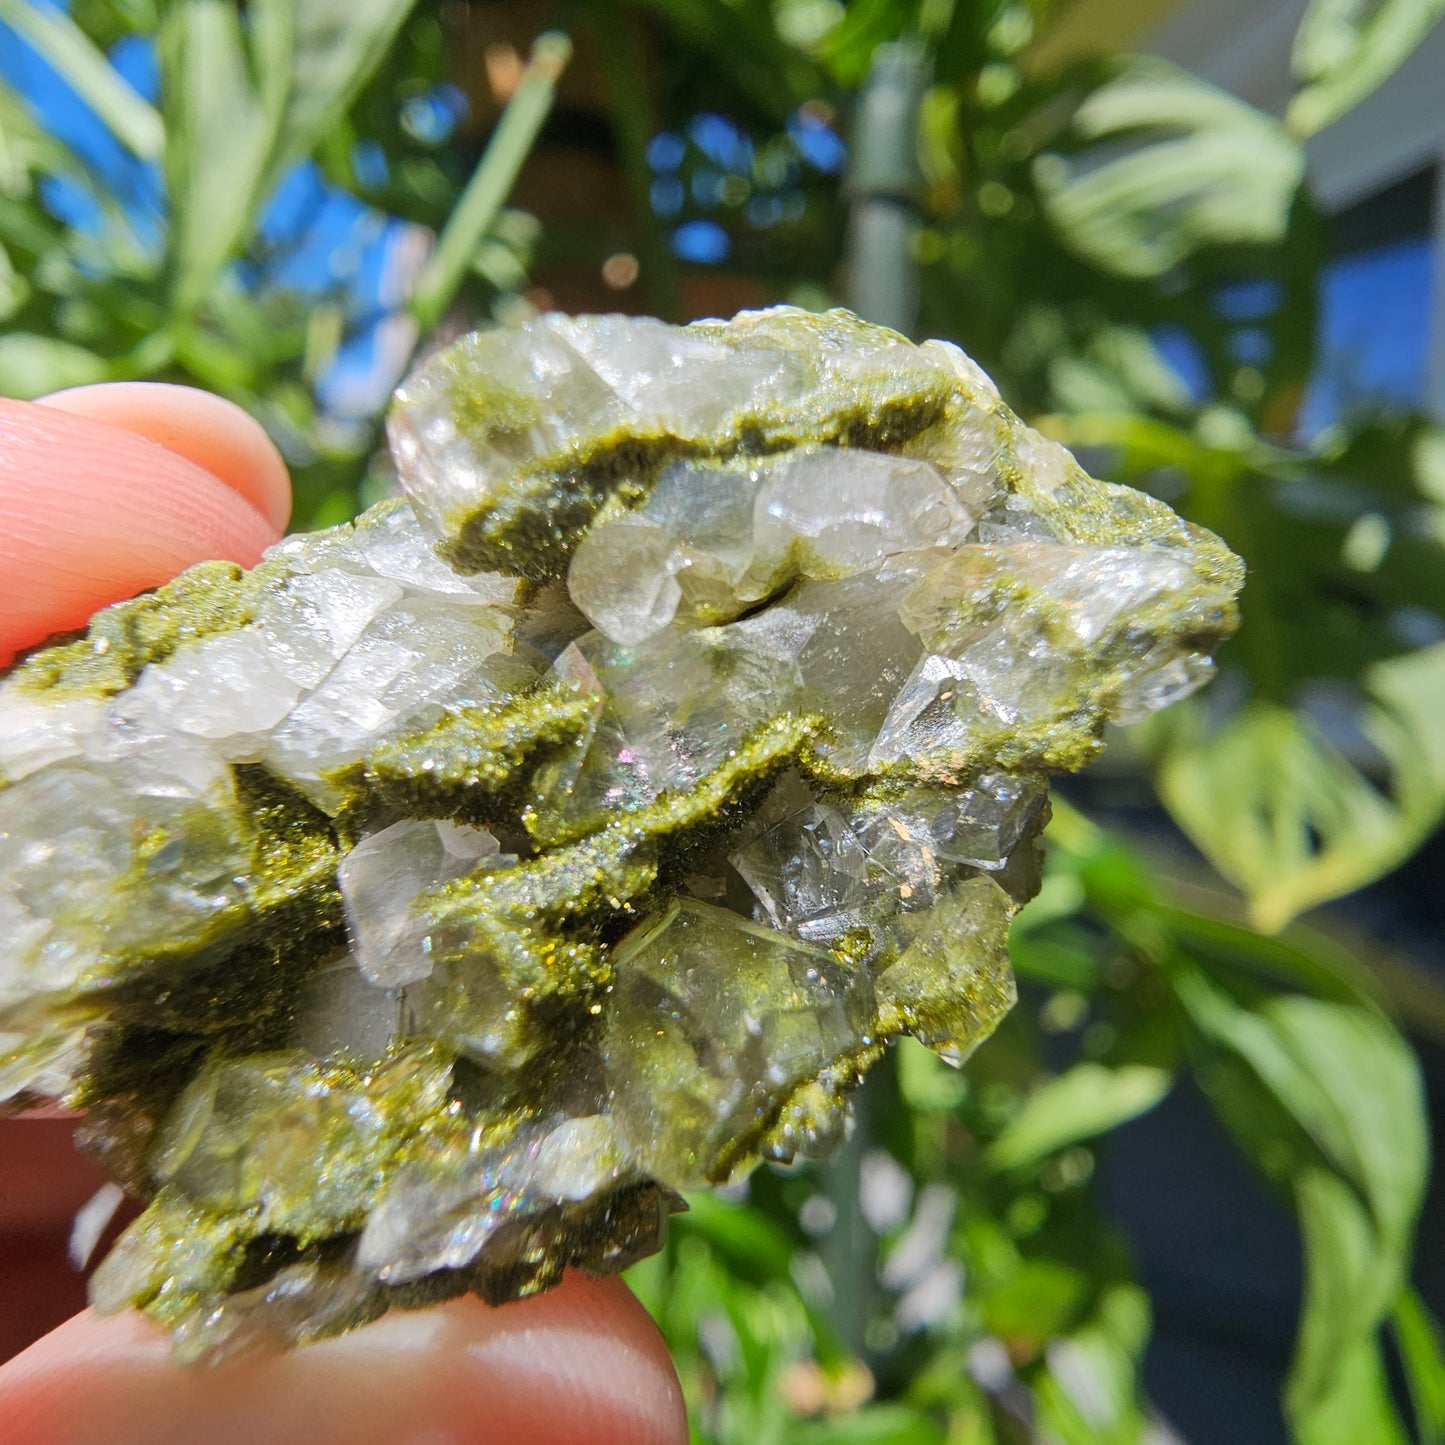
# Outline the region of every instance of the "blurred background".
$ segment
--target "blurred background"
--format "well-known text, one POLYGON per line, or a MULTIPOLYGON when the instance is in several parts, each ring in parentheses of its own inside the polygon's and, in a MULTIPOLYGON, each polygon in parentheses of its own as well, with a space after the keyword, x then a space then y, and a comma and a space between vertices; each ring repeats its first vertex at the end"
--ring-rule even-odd
MULTIPOLYGON (((1014 928, 1021 1005, 962 1073, 907 1043, 868 1082, 850 1143, 828 1168, 765 1169, 677 1221, 668 1250, 630 1276, 674 1348, 699 1441, 727 1445, 1004 1445, 1008 1442, 1359 1445, 1445 1442, 1443 1184, 1429 1147, 1445 1087, 1445 77, 1443 0, 100 0, 0 0, 0 395, 23 397, 104 378, 182 380, 232 396, 265 424, 292 464, 300 528, 340 523, 393 488, 380 430, 390 389, 421 354, 460 332, 556 307, 688 318, 777 303, 852 307, 906 333, 953 338, 995 375, 1008 402, 1103 475, 1147 488, 1222 535, 1250 564, 1242 628, 1207 693, 1115 738, 1104 763, 1060 790, 1043 893, 1014 928)), ((0 1284, 0 1353, 18 1348, 79 1301, 34 1287, 61 1252, 13 1175, 0 1218, 21 1241, 0 1284)))

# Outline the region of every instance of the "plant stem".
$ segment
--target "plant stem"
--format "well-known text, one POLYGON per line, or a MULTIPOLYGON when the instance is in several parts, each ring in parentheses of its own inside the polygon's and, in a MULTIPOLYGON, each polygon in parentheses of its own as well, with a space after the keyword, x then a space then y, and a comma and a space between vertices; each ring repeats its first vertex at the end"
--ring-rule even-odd
MULTIPOLYGON (((854 120, 848 251, 848 300, 853 309, 865 318, 908 334, 917 323, 918 283, 913 239, 918 225, 916 205, 920 184, 916 143, 918 115, 928 70, 927 54, 917 43, 902 42, 877 47, 854 120)), ((874 1114, 882 1083, 894 1061, 890 1054, 875 1065, 869 1080, 853 1097, 855 1129, 824 1170, 825 1190, 837 1213, 823 1250, 834 1292, 834 1316, 842 1339, 859 1357, 867 1353, 867 1326, 875 1304, 878 1243, 864 1216, 861 1193, 863 1160, 875 1141, 874 1114)))
POLYGON ((559 32, 546 32, 537 38, 522 79, 507 106, 459 202, 449 218, 417 283, 409 307, 423 334, 438 322, 456 293, 480 245, 504 203, 552 105, 557 81, 571 57, 571 41, 559 32))

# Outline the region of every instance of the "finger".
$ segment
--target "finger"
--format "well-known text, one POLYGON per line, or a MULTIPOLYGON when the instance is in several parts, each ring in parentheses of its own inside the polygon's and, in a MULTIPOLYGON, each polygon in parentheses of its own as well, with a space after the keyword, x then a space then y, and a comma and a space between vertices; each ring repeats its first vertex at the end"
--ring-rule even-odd
POLYGON ((246 499, 280 533, 285 530, 291 512, 291 489, 285 460, 260 424, 238 406, 222 397, 187 386, 150 382, 116 382, 71 388, 39 398, 39 404, 114 425, 149 439, 196 463, 246 499))
POLYGON ((0 666, 18 649, 38 643, 53 632, 81 626, 96 608, 162 584, 196 561, 218 558, 253 566, 279 532, 250 502, 191 460, 148 439, 110 424, 33 403, 0 400, 0 666))
POLYGON ((688 1435, 679 1387, 656 1327, 620 1281, 570 1276, 560 1287, 532 1299, 494 1309, 471 1297, 418 1312, 393 1311, 380 1321, 342 1337, 281 1354, 253 1355, 212 1368, 174 1364, 162 1331, 134 1312, 103 1319, 87 1312, 68 1322, 0 1370, 0 1418, 8 1423, 8 1445, 173 1445, 202 1440, 215 1445, 394 1445, 403 1441, 435 1445, 683 1445, 688 1435))

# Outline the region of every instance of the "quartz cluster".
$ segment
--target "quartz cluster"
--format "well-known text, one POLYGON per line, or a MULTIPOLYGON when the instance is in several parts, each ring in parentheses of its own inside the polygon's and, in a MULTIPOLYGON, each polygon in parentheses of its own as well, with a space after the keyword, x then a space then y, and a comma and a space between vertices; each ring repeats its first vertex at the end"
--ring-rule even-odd
POLYGON ((84 1140, 148 1206, 94 1274, 101 1309, 139 1305, 170 1326, 183 1355, 211 1357, 260 1336, 293 1343, 467 1289, 499 1301, 547 1287, 567 1265, 610 1271, 655 1248, 677 1196, 769 1160, 824 1153, 846 1124, 847 1093, 893 1038, 906 1033, 961 1061, 1013 1002, 1005 939, 1010 916, 1035 888, 1048 773, 1087 762, 1108 719, 1131 721, 1200 685, 1233 619, 1241 566, 1221 544, 1148 496, 1099 482, 1005 408, 987 377, 952 344, 911 342, 845 314, 776 309, 678 329, 643 319, 553 316, 464 339, 438 355, 397 393, 390 438, 407 501, 385 502, 350 525, 284 540, 251 572, 213 563, 95 617, 86 636, 33 654, 0 685, 0 1090, 14 1109, 51 1095, 85 1108, 84 1140))

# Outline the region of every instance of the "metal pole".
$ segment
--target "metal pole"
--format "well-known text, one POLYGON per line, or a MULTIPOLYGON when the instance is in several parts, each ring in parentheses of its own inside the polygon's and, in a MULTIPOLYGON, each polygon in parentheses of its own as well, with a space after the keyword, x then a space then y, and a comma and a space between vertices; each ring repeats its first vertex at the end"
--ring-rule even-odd
POLYGON ((851 201, 847 255, 847 291, 849 306, 863 318, 908 334, 917 323, 918 283, 915 246, 923 181, 918 158, 917 134, 920 105, 931 76, 927 53, 918 42, 904 41, 877 48, 859 101, 853 127, 852 163, 846 189, 851 201))
MULTIPOLYGON (((919 43, 906 41, 878 47, 859 98, 852 129, 852 159, 846 190, 851 202, 846 256, 848 305, 861 317, 909 335, 917 323, 918 285, 915 245, 923 181, 917 157, 918 112, 931 75, 927 53, 919 43)), ((869 1081, 853 1095, 854 1129, 825 1170, 824 1188, 836 1212, 822 1251, 834 1292, 834 1315, 842 1341, 861 1357, 867 1355, 866 1330, 876 1293, 877 1241, 863 1215, 861 1200, 862 1162, 874 1139, 873 1104, 885 1082, 877 1076, 892 1065, 891 1055, 876 1064, 869 1081)))

